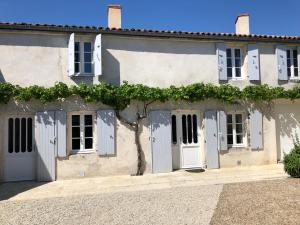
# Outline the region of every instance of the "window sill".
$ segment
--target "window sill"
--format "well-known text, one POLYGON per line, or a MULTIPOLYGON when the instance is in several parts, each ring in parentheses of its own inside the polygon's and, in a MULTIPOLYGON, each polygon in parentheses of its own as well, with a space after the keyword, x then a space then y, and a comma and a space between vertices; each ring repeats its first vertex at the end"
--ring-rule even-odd
POLYGON ((298 78, 289 78, 288 81, 295 83, 299 83, 300 81, 298 78))
POLYGON ((91 149, 92 150, 71 150, 71 154, 73 155, 84 154, 88 154, 95 153, 95 150, 91 149))
POLYGON ((242 78, 228 78, 228 81, 241 81, 245 79, 242 78))
POLYGON ((228 145, 228 148, 231 149, 239 149, 246 148, 246 146, 244 145, 228 145))
POLYGON ((78 73, 76 74, 75 74, 69 77, 94 77, 95 76, 94 73, 78 73))

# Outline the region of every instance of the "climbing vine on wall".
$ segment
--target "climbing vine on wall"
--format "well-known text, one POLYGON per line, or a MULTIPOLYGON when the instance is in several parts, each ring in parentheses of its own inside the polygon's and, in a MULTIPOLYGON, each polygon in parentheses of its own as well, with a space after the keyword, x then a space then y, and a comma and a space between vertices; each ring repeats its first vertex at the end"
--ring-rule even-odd
POLYGON ((77 95, 87 102, 103 102, 103 103, 111 106, 117 110, 123 110, 130 104, 131 100, 135 100, 144 102, 151 101, 159 101, 163 102, 169 100, 175 100, 173 101, 183 100, 192 102, 205 100, 208 99, 215 99, 227 103, 231 103, 237 100, 265 101, 267 102, 275 99, 282 98, 294 100, 300 98, 300 86, 296 86, 290 89, 285 89, 281 87, 271 87, 267 85, 250 85, 242 89, 227 84, 218 86, 211 84, 197 83, 179 87, 171 86, 168 88, 149 87, 141 84, 130 84, 126 82, 119 86, 115 86, 105 83, 94 85, 81 84, 77 86, 68 86, 65 84, 60 82, 51 87, 47 88, 35 85, 28 87, 22 87, 8 83, 0 83, 0 103, 7 103, 12 99, 24 101, 29 101, 32 99, 37 99, 44 103, 50 102, 68 97, 72 95, 77 95))

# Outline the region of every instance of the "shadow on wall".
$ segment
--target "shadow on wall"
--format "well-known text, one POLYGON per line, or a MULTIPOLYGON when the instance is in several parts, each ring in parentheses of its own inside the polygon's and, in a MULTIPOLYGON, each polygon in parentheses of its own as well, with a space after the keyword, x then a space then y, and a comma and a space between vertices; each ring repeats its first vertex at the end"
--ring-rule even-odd
POLYGON ((120 65, 119 61, 106 49, 102 49, 103 58, 102 56, 103 61, 102 63, 103 75, 98 77, 100 83, 101 82, 106 82, 115 85, 119 86, 121 84, 120 65))
POLYGON ((7 200, 10 198, 19 194, 38 187, 43 185, 47 183, 45 182, 39 182, 29 181, 25 181, 23 182, 13 182, 0 184, 0 201, 7 200))
POLYGON ((0 68, 0 83, 6 82, 6 81, 2 72, 0 68))

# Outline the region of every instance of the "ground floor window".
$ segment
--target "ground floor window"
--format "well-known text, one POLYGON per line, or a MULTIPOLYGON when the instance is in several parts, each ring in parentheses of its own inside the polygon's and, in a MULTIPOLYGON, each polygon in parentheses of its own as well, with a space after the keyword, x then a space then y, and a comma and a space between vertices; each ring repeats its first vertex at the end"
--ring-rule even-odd
POLYGON ((244 122, 244 117, 242 113, 229 113, 231 114, 227 114, 227 142, 229 146, 234 147, 244 146, 244 141, 245 143, 244 136, 244 125, 243 120, 244 122))
POLYGON ((93 144, 94 140, 93 135, 93 127, 94 115, 92 114, 85 114, 81 113, 79 114, 73 114, 71 117, 71 140, 72 152, 78 152, 76 153, 85 152, 89 152, 93 150, 93 144))
POLYGON ((33 123, 32 118, 20 117, 16 117, 14 118, 9 118, 8 121, 8 153, 9 153, 32 152, 33 148, 33 123))

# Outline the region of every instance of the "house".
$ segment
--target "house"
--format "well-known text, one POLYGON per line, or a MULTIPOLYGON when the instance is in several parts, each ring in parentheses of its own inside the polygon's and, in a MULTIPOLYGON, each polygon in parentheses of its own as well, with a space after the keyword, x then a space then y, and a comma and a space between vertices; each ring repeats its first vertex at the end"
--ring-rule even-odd
MULTIPOLYGON (((207 168, 211 169, 236 166, 270 164, 281 161, 284 153, 289 151, 293 145, 293 135, 300 130, 300 109, 298 100, 291 101, 283 98, 277 99, 267 104, 247 104, 237 101, 230 104, 214 99, 205 99, 201 101, 157 101, 150 103, 136 130, 128 124, 135 121, 137 113, 143 111, 144 103, 140 101, 132 101, 120 114, 127 122, 121 121, 114 108, 109 105, 98 102, 87 103, 75 94, 67 98, 57 101, 43 102, 33 99, 27 102, 12 98, 7 104, 0 104, 0 181, 36 180, 43 181, 73 178, 125 174, 135 174, 138 168, 144 173, 170 172, 177 169, 207 168)), ((104 82, 118 86, 124 82, 162 88, 199 83, 221 85, 228 84, 241 89, 249 85, 258 86, 266 84, 273 87, 283 87, 286 91, 299 83, 300 37, 250 34, 248 13, 239 15, 235 23, 237 33, 216 33, 125 29, 121 28, 121 6, 112 4, 108 8, 108 28, 96 27, 17 23, 0 23, 0 82, 5 82, 22 87, 37 86, 52 87, 58 82, 77 86, 81 83, 96 85, 104 82)))

